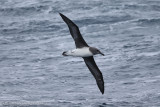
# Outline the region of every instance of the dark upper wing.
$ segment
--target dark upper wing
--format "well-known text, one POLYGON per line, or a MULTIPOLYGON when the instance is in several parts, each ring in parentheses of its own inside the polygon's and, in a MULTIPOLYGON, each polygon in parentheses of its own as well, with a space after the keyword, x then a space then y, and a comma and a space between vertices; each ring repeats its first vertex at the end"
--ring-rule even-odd
POLYGON ((87 46, 88 47, 87 43, 86 43, 81 34, 77 25, 73 23, 70 19, 63 15, 64 14, 59 13, 62 18, 68 26, 71 34, 75 42, 75 44, 77 48, 86 47, 87 46))
POLYGON ((101 72, 97 66, 94 60, 93 56, 89 57, 83 57, 84 60, 87 66, 95 78, 98 86, 102 94, 104 93, 104 84, 103 77, 101 72))

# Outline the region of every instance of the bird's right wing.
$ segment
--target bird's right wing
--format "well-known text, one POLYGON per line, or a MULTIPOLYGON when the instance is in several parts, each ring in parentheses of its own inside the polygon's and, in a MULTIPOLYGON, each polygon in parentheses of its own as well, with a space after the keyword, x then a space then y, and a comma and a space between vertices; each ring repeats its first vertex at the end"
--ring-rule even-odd
POLYGON ((88 45, 83 38, 79 30, 78 26, 74 23, 68 18, 62 14, 60 13, 59 13, 62 18, 67 25, 68 25, 70 32, 75 42, 76 48, 88 47, 88 45))
POLYGON ((83 57, 84 60, 87 66, 95 78, 98 86, 102 94, 104 93, 104 83, 102 74, 95 62, 93 56, 89 57, 83 57))

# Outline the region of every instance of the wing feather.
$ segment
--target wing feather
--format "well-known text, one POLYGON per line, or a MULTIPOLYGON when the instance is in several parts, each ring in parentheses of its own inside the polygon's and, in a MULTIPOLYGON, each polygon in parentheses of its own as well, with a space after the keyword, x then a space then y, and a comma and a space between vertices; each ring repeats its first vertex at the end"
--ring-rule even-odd
POLYGON ((104 83, 103 76, 101 72, 95 62, 93 56, 89 57, 83 57, 84 60, 87 66, 96 80, 98 86, 102 94, 104 93, 104 83))
POLYGON ((71 34, 73 39, 74 39, 76 47, 77 48, 88 47, 88 45, 83 38, 79 30, 78 26, 74 23, 68 18, 64 15, 60 13, 59 13, 62 18, 67 25, 68 25, 70 33, 71 34))

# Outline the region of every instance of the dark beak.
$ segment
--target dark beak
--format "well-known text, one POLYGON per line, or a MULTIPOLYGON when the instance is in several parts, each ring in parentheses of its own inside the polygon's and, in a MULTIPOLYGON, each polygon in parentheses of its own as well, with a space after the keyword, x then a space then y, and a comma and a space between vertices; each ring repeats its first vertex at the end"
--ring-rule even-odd
POLYGON ((99 53, 104 56, 106 56, 101 52, 99 53))
POLYGON ((67 56, 65 51, 64 53, 63 51, 62 55, 65 56, 67 56))

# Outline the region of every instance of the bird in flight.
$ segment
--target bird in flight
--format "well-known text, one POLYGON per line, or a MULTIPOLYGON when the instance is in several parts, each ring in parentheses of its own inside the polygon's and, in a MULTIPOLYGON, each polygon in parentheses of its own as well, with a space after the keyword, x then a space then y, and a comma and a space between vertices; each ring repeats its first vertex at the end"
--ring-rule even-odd
POLYGON ((70 33, 75 42, 76 48, 76 49, 71 50, 63 52, 62 55, 65 56, 72 56, 81 57, 85 60, 84 61, 88 68, 89 69, 96 80, 96 82, 102 94, 104 93, 104 83, 103 76, 101 72, 95 62, 93 56, 97 54, 100 54, 104 56, 104 55, 101 51, 94 47, 90 47, 85 41, 82 36, 77 25, 72 21, 64 15, 60 13, 59 13, 62 18, 67 25, 68 25, 70 33))

